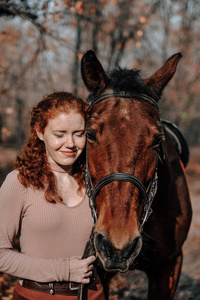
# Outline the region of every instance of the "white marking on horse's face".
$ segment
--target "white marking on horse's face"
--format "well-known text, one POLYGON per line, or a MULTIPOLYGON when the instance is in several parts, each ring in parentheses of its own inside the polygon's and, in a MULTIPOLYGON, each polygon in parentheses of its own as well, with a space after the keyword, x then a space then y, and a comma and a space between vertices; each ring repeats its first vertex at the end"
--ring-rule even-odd
POLYGON ((124 107, 120 112, 120 116, 125 119, 128 120, 130 120, 130 114, 127 108, 128 107, 124 107))
POLYGON ((128 112, 126 108, 124 108, 122 112, 122 114, 126 115, 127 113, 128 115, 128 112))

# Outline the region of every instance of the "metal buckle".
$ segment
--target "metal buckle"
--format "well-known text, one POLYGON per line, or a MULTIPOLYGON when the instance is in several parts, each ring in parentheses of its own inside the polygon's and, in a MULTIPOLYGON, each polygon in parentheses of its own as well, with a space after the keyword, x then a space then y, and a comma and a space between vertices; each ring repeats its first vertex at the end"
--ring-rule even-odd
POLYGON ((72 291, 78 290, 80 288, 78 287, 72 287, 72 282, 69 282, 69 289, 72 291))
POLYGON ((49 293, 52 295, 54 295, 55 291, 54 290, 54 284, 53 283, 49 283, 49 287, 50 289, 49 293))

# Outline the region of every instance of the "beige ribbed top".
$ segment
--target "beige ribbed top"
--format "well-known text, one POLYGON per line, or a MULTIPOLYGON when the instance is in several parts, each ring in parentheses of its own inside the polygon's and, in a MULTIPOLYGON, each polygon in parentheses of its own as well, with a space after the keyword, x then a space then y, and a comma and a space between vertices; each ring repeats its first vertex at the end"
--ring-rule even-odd
POLYGON ((67 281, 69 278, 69 271, 70 257, 75 256, 82 256, 86 242, 88 241, 93 225, 87 195, 78 205, 70 207, 60 203, 54 204, 47 202, 44 198, 44 192, 31 188, 25 188, 19 181, 17 177, 18 171, 15 170, 9 173, 0 190, 0 272, 7 273, 19 277, 42 282, 59 281, 67 281), (14 251, 12 245, 13 238, 19 230, 21 225, 21 232, 20 241, 21 253, 14 251))

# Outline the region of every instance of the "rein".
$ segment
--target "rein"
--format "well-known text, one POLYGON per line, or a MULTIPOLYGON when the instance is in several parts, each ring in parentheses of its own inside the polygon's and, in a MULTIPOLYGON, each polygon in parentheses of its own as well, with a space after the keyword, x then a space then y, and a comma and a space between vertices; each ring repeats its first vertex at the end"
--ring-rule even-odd
MULTIPOLYGON (((152 212, 151 205, 157 191, 158 176, 157 174, 158 164, 158 160, 156 167, 154 175, 152 180, 147 190, 143 184, 138 178, 131 174, 127 173, 113 173, 108 175, 104 177, 93 187, 93 186, 89 170, 88 155, 88 141, 86 138, 86 165, 85 174, 86 190, 88 195, 89 201, 89 205, 91 209, 91 212, 94 224, 95 225, 97 221, 97 217, 95 199, 97 195, 101 190, 104 186, 114 181, 122 181, 129 182, 133 184, 138 188, 142 195, 143 203, 143 212, 141 220, 141 231, 145 223, 152 212)), ((138 95, 131 93, 120 92, 116 93, 112 92, 108 92, 94 99, 89 108, 89 112, 97 104, 107 99, 112 97, 133 98, 137 98, 137 100, 141 100, 145 101, 154 106, 157 110, 159 115, 159 107, 156 101, 150 97, 146 95, 142 94, 143 95, 138 95)))

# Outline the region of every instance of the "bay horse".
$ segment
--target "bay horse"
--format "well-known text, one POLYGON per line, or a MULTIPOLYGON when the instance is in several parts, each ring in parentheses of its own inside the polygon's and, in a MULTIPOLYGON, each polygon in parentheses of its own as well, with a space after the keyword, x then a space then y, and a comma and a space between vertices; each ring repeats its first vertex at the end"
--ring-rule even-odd
POLYGON ((159 102, 164 88, 175 73, 178 62, 182 55, 178 53, 170 57, 162 67, 149 78, 143 79, 138 70, 117 69, 107 74, 93 51, 89 50, 84 55, 81 62, 81 71, 83 80, 90 93, 90 106, 87 113, 86 124, 87 139, 86 152, 86 185, 95 226, 92 235, 87 247, 87 255, 96 252, 99 263, 107 273, 102 278, 107 300, 108 296, 109 274, 116 272, 125 272, 131 269, 138 269, 146 272, 148 279, 148 300, 170 300, 174 298, 181 271, 182 261, 182 247, 189 230, 192 214, 190 199, 183 166, 178 153, 174 145, 160 119, 159 102))

